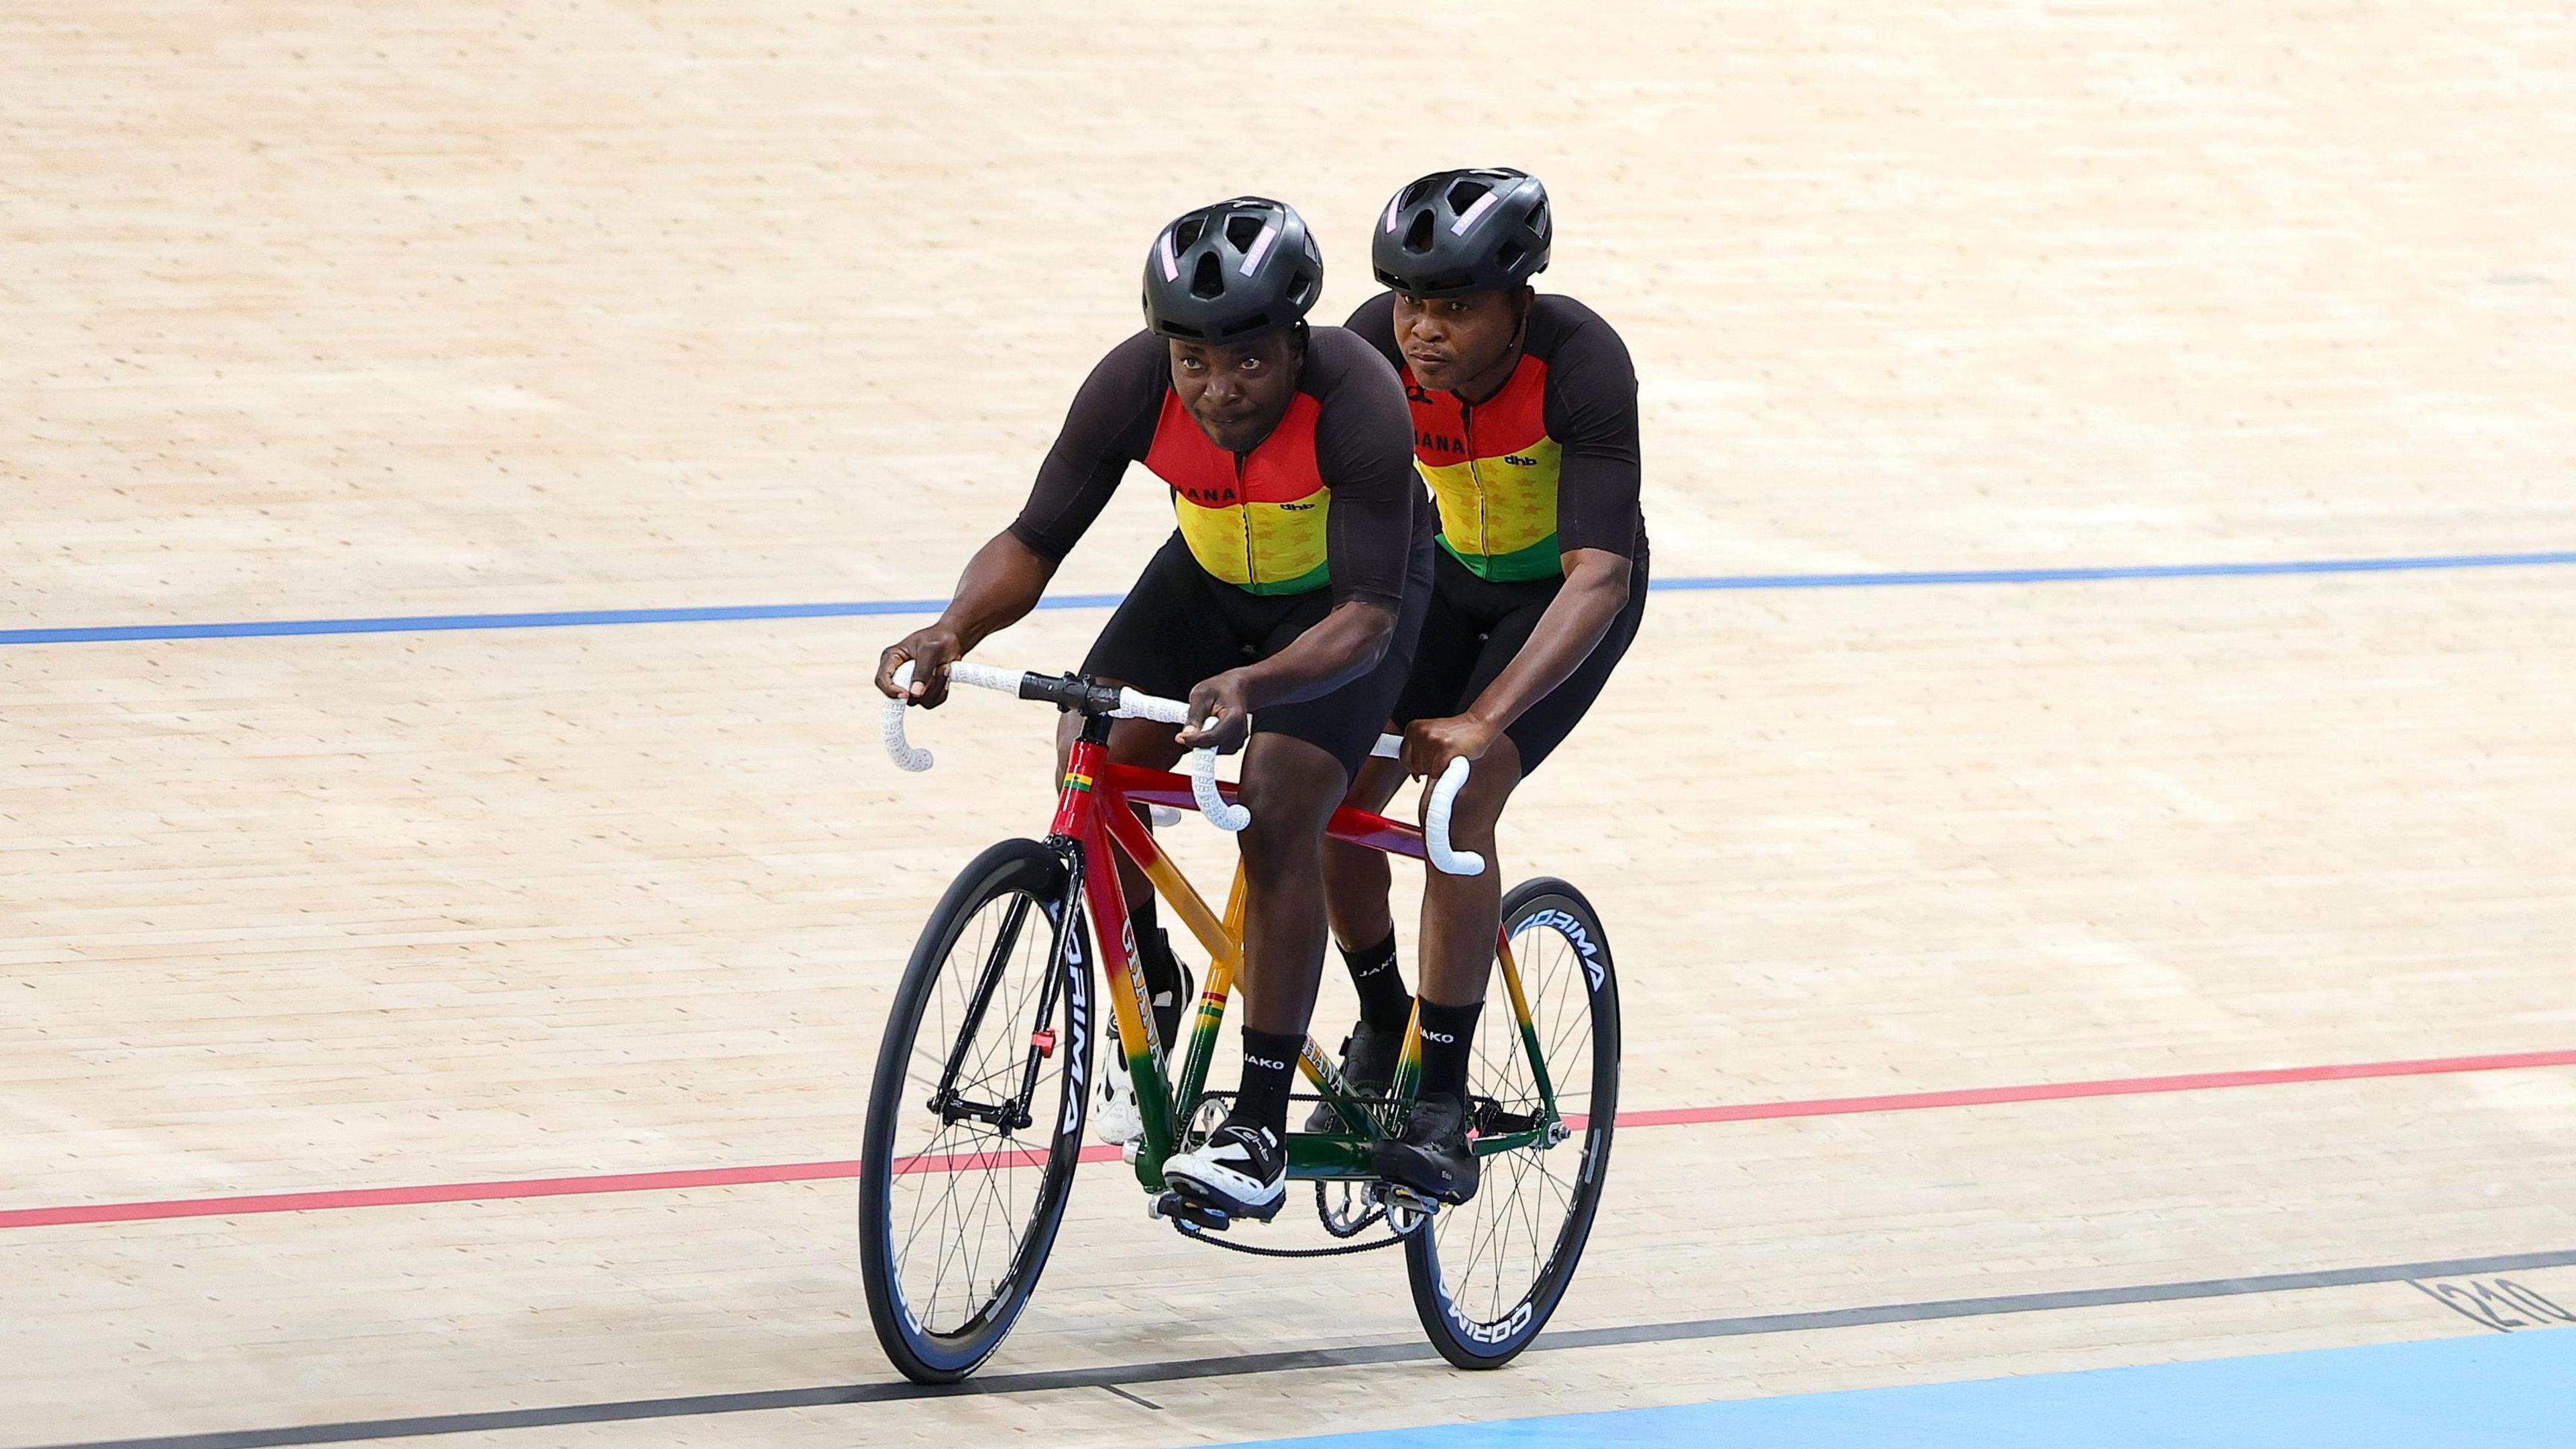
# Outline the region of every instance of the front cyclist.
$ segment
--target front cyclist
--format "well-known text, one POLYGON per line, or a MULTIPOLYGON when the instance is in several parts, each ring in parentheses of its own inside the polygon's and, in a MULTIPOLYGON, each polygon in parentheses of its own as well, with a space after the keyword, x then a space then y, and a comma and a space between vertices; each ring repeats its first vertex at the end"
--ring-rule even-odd
MULTIPOLYGON (((1352 333, 1303 321, 1321 289, 1321 258, 1299 215, 1279 202, 1245 197, 1188 213, 1161 231, 1146 259, 1143 331, 1112 349, 1085 381, 1017 519, 976 553, 939 621, 884 650, 876 683, 889 697, 906 697, 892 677, 906 660, 916 665, 910 702, 935 707, 945 697, 945 667, 1032 609, 1050 578, 1137 460, 1170 487, 1179 525, 1107 623, 1082 666, 1083 673, 1189 701, 1193 720, 1217 720, 1206 732, 1126 719, 1111 731, 1112 759, 1165 770, 1196 744, 1246 745, 1238 798, 1252 818, 1239 840, 1246 878, 1244 1074, 1229 1117, 1204 1145, 1167 1161, 1168 1184, 1233 1215, 1269 1219, 1284 1200, 1286 1110, 1325 951, 1322 833, 1402 688, 1431 590, 1431 521, 1413 470, 1405 397, 1388 362, 1352 333)), ((1167 1042, 1187 993, 1154 921, 1152 888, 1122 856, 1124 885, 1167 1042)))
MULTIPOLYGON (((1354 785, 1352 804, 1381 809, 1405 774, 1435 775, 1454 757, 1475 762, 1452 819, 1453 841, 1495 859, 1494 828, 1513 790, 1562 741, 1594 700, 1639 628, 1647 582, 1635 375, 1622 340, 1602 318, 1569 297, 1535 294, 1529 280, 1548 265, 1552 227, 1543 184, 1518 170, 1437 172, 1401 189, 1378 218, 1372 254, 1377 279, 1391 290, 1362 304, 1346 324, 1399 367, 1411 408, 1416 456, 1437 500, 1440 532, 1432 606, 1393 720, 1405 731, 1401 765, 1373 760, 1354 785)), ((1468 877, 1428 873, 1420 920, 1422 1091, 1399 1139, 1377 1150, 1380 1175, 1451 1202, 1473 1195, 1478 1174, 1463 1122, 1468 1066, 1499 924, 1499 870, 1468 877)), ((1327 843, 1331 923, 1362 999, 1362 1017, 1345 1049, 1344 1070, 1359 1090, 1382 1091, 1393 1075, 1413 1001, 1397 969, 1386 856, 1327 843)), ((1334 1126, 1327 1106, 1312 1126, 1334 1126)))

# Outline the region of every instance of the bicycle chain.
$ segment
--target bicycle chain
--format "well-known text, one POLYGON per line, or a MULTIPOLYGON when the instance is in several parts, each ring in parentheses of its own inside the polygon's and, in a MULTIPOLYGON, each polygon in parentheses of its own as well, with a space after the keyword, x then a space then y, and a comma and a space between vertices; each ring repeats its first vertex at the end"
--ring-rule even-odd
POLYGON ((1317 1213, 1321 1225, 1327 1233, 1337 1239, 1348 1239, 1356 1236, 1370 1227, 1385 1220, 1386 1214, 1382 1206, 1373 1207, 1345 1227, 1336 1225, 1319 1193, 1317 1203, 1317 1213))
POLYGON ((1285 1249, 1265 1248, 1231 1241, 1211 1235, 1204 1230, 1174 1218, 1174 1229, 1185 1237, 1227 1250, 1251 1255, 1275 1258, 1302 1259, 1349 1255, 1398 1245, 1422 1228, 1419 1224, 1411 1230, 1368 1242, 1309 1249, 1285 1249))

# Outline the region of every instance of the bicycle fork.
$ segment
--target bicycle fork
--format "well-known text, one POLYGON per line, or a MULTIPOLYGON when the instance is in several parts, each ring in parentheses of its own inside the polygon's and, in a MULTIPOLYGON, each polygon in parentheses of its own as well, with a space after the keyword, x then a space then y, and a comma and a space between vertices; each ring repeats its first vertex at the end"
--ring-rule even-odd
MULTIPOLYGON (((1048 961, 1029 1028, 1018 1089, 1007 1099, 991 1103, 969 1100, 955 1086, 968 1049, 990 1009, 1005 969, 1027 925, 1031 902, 1026 896, 1013 900, 985 960, 959 1031, 926 1106, 948 1123, 971 1119, 983 1122, 1007 1135, 1034 1125, 1032 1105, 1043 1061, 1055 1053, 1060 1043, 1051 1025, 1069 970, 1080 970, 1079 938, 1080 922, 1078 865, 1068 862, 1073 870, 1066 893, 1046 908, 1051 921, 1048 961)), ((1077 1010, 1073 1062, 1082 1059, 1081 1034, 1087 1027, 1077 1010)), ((1079 1065, 1073 1070, 1079 1088, 1079 1065)))

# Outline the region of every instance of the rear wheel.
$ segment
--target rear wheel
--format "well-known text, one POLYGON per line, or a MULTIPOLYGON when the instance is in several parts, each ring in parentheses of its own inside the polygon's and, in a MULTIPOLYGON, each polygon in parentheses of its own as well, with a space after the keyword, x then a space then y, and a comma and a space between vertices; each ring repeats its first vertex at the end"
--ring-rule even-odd
POLYGON ((1407 1262, 1417 1314, 1434 1346, 1449 1362, 1463 1368, 1498 1368, 1524 1350, 1549 1320, 1573 1275, 1592 1225, 1606 1172, 1616 1111, 1620 1041, 1617 985, 1605 932, 1588 900, 1561 880, 1541 879, 1523 883, 1505 896, 1500 917, 1527 997, 1531 1029, 1525 1034, 1497 968, 1477 1030, 1469 1083, 1469 1128, 1481 1137, 1524 1129, 1546 1114, 1528 1044, 1534 1035, 1567 1137, 1481 1157, 1479 1192, 1467 1203, 1441 1208, 1426 1228, 1407 1237, 1407 1262))
POLYGON ((1090 1059, 1088 977, 1064 862, 1038 842, 1013 839, 986 850, 951 884, 922 931, 896 996, 877 1060, 863 1138, 860 1207, 863 1279, 874 1328, 891 1362, 915 1382, 956 1382, 996 1350, 1033 1292, 1061 1218, 1079 1157, 1090 1059), (1057 924, 1068 911, 1074 916, 1059 954, 1057 924))

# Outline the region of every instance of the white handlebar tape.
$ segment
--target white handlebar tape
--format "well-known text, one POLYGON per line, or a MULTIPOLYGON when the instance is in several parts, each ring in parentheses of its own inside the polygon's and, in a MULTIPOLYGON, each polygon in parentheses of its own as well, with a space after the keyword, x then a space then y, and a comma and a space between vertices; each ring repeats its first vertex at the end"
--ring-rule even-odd
MULTIPOLYGON (((1248 809, 1225 801, 1216 786, 1216 752, 1212 749, 1191 752, 1192 792, 1203 816, 1223 831, 1241 832, 1250 822, 1248 809)), ((888 754, 900 768, 917 773, 932 768, 933 753, 910 745, 905 734, 906 699, 886 699, 881 734, 888 754)), ((950 665, 946 677, 951 687, 973 687, 1018 695, 1025 672, 959 661, 950 665)), ((1188 724, 1187 704, 1122 689, 1116 715, 1179 725, 1188 724)), ((915 675, 912 660, 899 665, 893 679, 899 688, 908 689, 915 675)), ((1153 806, 1158 824, 1179 819, 1177 813, 1153 806)), ((1206 727, 1213 728, 1217 721, 1211 718, 1206 727)))
MULTIPOLYGON (((1216 787, 1216 753, 1212 748, 1191 751, 1190 770, 1194 798, 1204 818, 1221 830, 1237 834, 1249 825, 1250 815, 1245 807, 1225 802, 1216 787)), ((1186 703, 1148 695, 1122 687, 1115 716, 1185 726, 1190 722, 1186 703)), ((1161 819, 1161 807, 1155 807, 1157 823, 1168 823, 1161 819)), ((1213 729, 1218 721, 1212 717, 1203 728, 1213 729)))
POLYGON ((1016 695, 1025 676, 1024 671, 999 668, 960 661, 951 665, 947 677, 951 685, 981 688, 1016 695))
MULTIPOLYGON (((905 733, 905 711, 909 706, 907 700, 889 699, 884 710, 881 732, 886 751, 900 768, 914 772, 929 771, 935 759, 930 751, 910 746, 905 733)), ((1024 672, 962 662, 953 663, 945 676, 949 685, 981 688, 1017 695, 1024 672)), ((899 688, 908 689, 915 676, 915 662, 908 660, 899 666, 893 678, 899 688)))
POLYGON ((1433 788, 1425 819, 1424 833, 1427 855, 1436 868, 1450 875, 1475 876, 1484 873, 1486 861, 1479 852, 1453 850, 1450 843, 1450 826, 1456 798, 1469 777, 1470 765, 1465 758, 1453 758, 1433 788))
MULTIPOLYGON (((909 706, 905 699, 889 698, 884 703, 881 725, 881 738, 887 753, 899 768, 912 772, 924 772, 932 767, 935 758, 929 750, 912 748, 905 735, 905 715, 909 706)), ((914 663, 908 660, 899 666, 893 677, 899 689, 908 689, 913 679, 914 663)))
POLYGON ((1123 687, 1119 692, 1119 706, 1114 713, 1119 717, 1144 719, 1174 725, 1185 726, 1190 723, 1187 706, 1184 702, 1146 695, 1123 687))
MULTIPOLYGON (((1220 830, 1235 834, 1245 829, 1251 820, 1247 807, 1225 802, 1216 786, 1216 751, 1212 748, 1192 751, 1191 772, 1193 795, 1203 816, 1220 830)), ((1213 730, 1218 722, 1213 716, 1202 728, 1213 730)))

